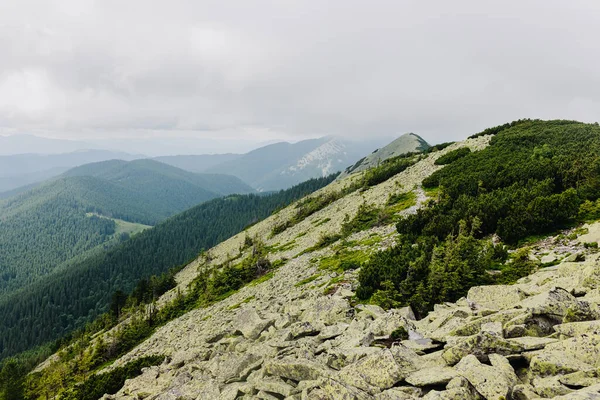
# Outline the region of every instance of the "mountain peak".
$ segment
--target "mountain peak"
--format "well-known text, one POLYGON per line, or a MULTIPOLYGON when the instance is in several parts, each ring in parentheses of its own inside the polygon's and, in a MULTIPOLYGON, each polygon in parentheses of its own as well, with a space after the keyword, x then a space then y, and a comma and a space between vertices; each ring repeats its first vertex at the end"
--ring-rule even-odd
POLYGON ((418 135, 413 133, 405 133, 387 145, 374 151, 374 152, 360 160, 355 164, 344 171, 339 178, 340 179, 352 173, 362 171, 372 167, 383 161, 406 153, 425 151, 431 147, 425 140, 418 135))

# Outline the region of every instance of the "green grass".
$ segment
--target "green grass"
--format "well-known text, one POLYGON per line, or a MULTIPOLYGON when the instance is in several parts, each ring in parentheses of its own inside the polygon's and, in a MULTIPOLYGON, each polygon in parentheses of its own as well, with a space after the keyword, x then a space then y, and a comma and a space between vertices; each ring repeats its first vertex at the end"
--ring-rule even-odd
POLYGON ((313 225, 316 227, 321 226, 330 221, 332 219, 330 218, 326 218, 313 222, 313 225))
POLYGON ((438 186, 439 187, 428 188, 424 188, 424 192, 425 192, 427 198, 430 199, 437 200, 439 196, 441 188, 438 186))
POLYGON ((295 287, 299 287, 307 284, 314 281, 320 277, 322 275, 320 274, 316 274, 314 275, 309 277, 302 280, 295 284, 295 287))
POLYGON ((255 296, 250 296, 240 302, 228 307, 229 310, 233 310, 241 307, 241 305, 246 304, 255 299, 255 296))
POLYGON ((86 217, 90 217, 94 216, 114 221, 116 225, 114 235, 117 236, 121 234, 127 234, 132 236, 147 229, 152 228, 152 226, 138 223, 134 223, 126 221, 120 219, 112 218, 101 215, 94 213, 86 213, 86 217))
POLYGON ((358 251, 340 251, 336 254, 329 257, 325 257, 320 260, 319 267, 320 269, 342 273, 345 271, 360 268, 364 263, 368 261, 369 257, 364 251, 356 250, 358 251))
POLYGON ((409 192, 396 194, 392 194, 388 200, 385 210, 391 214, 395 214, 407 209, 412 206, 416 205, 416 194, 413 191, 409 192))

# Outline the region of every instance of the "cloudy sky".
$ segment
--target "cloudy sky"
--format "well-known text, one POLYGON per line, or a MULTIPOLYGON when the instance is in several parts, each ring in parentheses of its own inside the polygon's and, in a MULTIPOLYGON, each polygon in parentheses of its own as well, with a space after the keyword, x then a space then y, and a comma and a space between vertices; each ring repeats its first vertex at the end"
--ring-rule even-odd
POLYGON ((51 137, 91 141, 140 138, 195 140, 220 143, 233 150, 275 140, 294 140, 325 135, 350 137, 391 136, 406 132, 416 132, 432 143, 461 138, 489 126, 524 117, 539 118, 564 118, 591 121, 600 120, 600 1, 511 1, 293 0, 184 1, 114 0, 0 0, 0 135, 30 133, 51 137))

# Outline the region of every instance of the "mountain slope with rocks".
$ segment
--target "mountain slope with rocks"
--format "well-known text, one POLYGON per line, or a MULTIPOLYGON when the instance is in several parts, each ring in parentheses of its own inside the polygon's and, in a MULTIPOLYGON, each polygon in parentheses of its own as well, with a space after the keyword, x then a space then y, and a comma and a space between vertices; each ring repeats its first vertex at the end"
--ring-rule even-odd
MULTIPOLYGON (((108 367, 101 366, 81 388, 66 392, 64 399, 77 398, 77 393, 98 393, 106 399, 380 399, 529 399, 540 398, 591 399, 600 397, 599 357, 600 295, 599 226, 597 222, 518 242, 511 247, 498 246, 498 235, 487 235, 480 257, 497 257, 481 276, 507 284, 474 285, 457 301, 438 303, 425 313, 395 301, 395 289, 385 281, 367 302, 358 293, 365 282, 365 272, 375 259, 401 243, 401 221, 413 221, 445 204, 444 192, 430 182, 453 172, 436 160, 465 158, 455 168, 487 155, 486 151, 505 139, 494 136, 511 126, 477 135, 439 150, 384 162, 374 168, 352 173, 207 251, 176 275, 177 286, 143 309, 119 319, 119 323, 93 335, 87 344, 90 354, 120 341, 125 331, 139 319, 193 299, 192 307, 156 326, 148 336, 120 353, 108 367), (145 359, 149 362, 108 394, 98 382, 114 377, 145 359), (240 284, 228 283, 251 267, 260 272, 240 284), (218 285, 226 288, 207 297, 218 285), (464 156, 461 148, 468 148, 470 156, 464 156)), ((473 245, 473 232, 490 221, 473 221, 470 235, 458 231, 437 244, 431 263, 460 252, 464 244, 473 245)), ((49 376, 63 365, 68 352, 79 344, 75 342, 39 366, 34 374, 49 376)), ((544 164, 558 150, 537 145, 529 157, 544 164)), ((596 216, 598 204, 585 200, 580 211, 596 216)), ((526 121, 524 126, 544 130, 548 125, 526 121)), ((487 195, 492 189, 479 181, 479 191, 487 195)), ((406 251, 422 246, 419 237, 406 251)), ((561 206, 569 208, 568 198, 560 196, 561 206)), ((540 202, 534 202, 528 212, 539 210, 540 202)), ((525 141, 535 137, 527 130, 525 141)))

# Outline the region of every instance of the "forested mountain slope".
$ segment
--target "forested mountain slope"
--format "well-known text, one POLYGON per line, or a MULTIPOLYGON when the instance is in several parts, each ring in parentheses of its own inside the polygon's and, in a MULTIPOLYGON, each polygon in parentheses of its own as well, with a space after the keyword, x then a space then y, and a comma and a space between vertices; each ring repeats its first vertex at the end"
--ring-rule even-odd
MULTIPOLYGON (((206 249, 238 232, 248 225, 264 218, 276 210, 332 181, 336 176, 312 180, 285 191, 263 196, 253 195, 234 195, 204 203, 175 216, 109 250, 97 253, 47 277, 11 295, 0 299, 0 354, 2 358, 58 338, 106 310, 113 293, 117 290, 131 291, 139 279, 166 272, 195 257, 202 249, 206 249)), ((107 220, 92 217, 90 220, 100 223, 107 220)))
POLYGON ((464 141, 427 152, 391 158, 372 168, 341 179, 205 252, 176 275, 176 286, 156 300, 141 285, 125 299, 114 298, 112 311, 76 337, 25 380, 25 395, 34 398, 50 387, 64 399, 95 399, 109 392, 119 399, 177 396, 181 398, 253 398, 378 399, 411 397, 481 399, 553 397, 578 391, 575 395, 598 394, 597 361, 598 287, 598 224, 576 226, 600 218, 600 126, 570 121, 523 120, 486 130, 464 141))
POLYGON ((113 220, 117 219, 139 224, 153 225, 176 213, 208 200, 231 193, 247 193, 253 190, 235 177, 220 175, 198 175, 150 160, 126 161, 113 160, 81 166, 69 171, 62 176, 26 192, 0 202, 0 296, 30 284, 47 275, 75 257, 79 257, 96 248, 107 248, 129 238, 127 233, 119 228, 126 223, 113 220))

